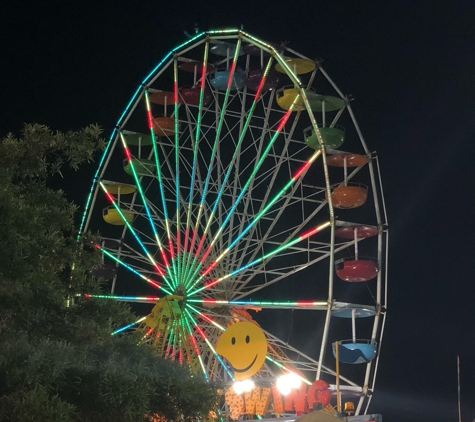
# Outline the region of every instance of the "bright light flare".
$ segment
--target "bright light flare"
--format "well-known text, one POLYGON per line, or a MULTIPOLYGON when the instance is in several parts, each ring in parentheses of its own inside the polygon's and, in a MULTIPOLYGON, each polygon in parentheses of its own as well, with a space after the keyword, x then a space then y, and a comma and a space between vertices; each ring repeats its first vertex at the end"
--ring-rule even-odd
POLYGON ((300 387, 301 383, 301 378, 296 374, 291 372, 284 375, 280 376, 277 380, 276 384, 279 391, 284 396, 289 394, 292 389, 296 389, 300 387))
POLYGON ((250 379, 245 379, 247 380, 237 381, 233 384, 233 388, 234 390, 237 394, 241 394, 244 392, 248 392, 253 390, 255 386, 254 382, 250 379))

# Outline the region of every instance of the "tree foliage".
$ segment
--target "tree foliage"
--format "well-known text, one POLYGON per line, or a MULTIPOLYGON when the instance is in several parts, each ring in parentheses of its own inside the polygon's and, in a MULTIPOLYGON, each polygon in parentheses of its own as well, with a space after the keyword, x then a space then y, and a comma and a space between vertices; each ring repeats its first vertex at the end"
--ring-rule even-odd
POLYGON ((99 126, 90 126, 78 132, 57 133, 42 125, 26 125, 21 137, 17 138, 10 134, 1 141, 0 150, 0 421, 129 421, 150 420, 149 415, 157 415, 163 419, 178 421, 192 421, 205 418, 217 400, 215 390, 198 378, 191 375, 187 368, 157 357, 153 349, 146 346, 136 347, 137 340, 134 336, 114 337, 109 334, 122 324, 136 319, 125 304, 77 299, 71 307, 71 300, 86 292, 100 293, 100 283, 88 271, 99 262, 99 257, 91 244, 93 237, 87 234, 77 243, 74 223, 75 206, 67 201, 62 191, 50 188, 47 183, 66 166, 76 169, 82 163, 91 161, 96 150, 103 147, 99 126))

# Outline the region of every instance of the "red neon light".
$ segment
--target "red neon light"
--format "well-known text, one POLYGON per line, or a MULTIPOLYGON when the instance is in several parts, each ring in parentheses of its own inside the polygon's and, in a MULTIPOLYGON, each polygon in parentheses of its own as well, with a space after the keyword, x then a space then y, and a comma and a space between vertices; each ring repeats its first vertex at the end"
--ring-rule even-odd
POLYGON ((306 169, 311 163, 310 161, 307 161, 297 172, 293 177, 292 179, 295 181, 306 169))
POLYGON ((201 313, 198 314, 204 319, 211 323, 214 323, 214 321, 209 317, 205 314, 201 313))
POLYGON ((173 259, 175 255, 174 252, 172 241, 172 239, 170 238, 168 239, 170 252, 171 258, 172 259, 173 259))
POLYGON ((106 191, 105 193, 107 198, 113 203, 114 203, 114 198, 110 193, 106 191))
MULTIPOLYGON (((201 248, 203 245, 206 233, 203 233, 198 246, 196 250, 196 254, 198 254, 201 249, 201 248)), ((209 246, 205 252, 203 256, 200 261, 202 263, 203 263, 209 253, 211 246, 209 246)))
POLYGON ((215 267, 218 262, 217 260, 214 260, 203 273, 202 275, 205 276, 215 267))
POLYGON ((320 227, 316 227, 316 228, 310 230, 302 234, 299 239, 302 240, 306 238, 319 231, 320 229, 320 227))
POLYGON ((219 281, 221 280, 217 279, 203 284, 207 288, 212 286, 218 283, 219 283, 219 281))
POLYGON ((232 80, 234 76, 235 66, 236 68, 236 63, 233 61, 230 69, 228 81, 228 89, 232 84, 232 80))
POLYGON ((152 130, 154 126, 151 111, 150 109, 147 109, 147 118, 150 131, 151 130, 152 130))
POLYGON ((190 333, 190 337, 194 346, 196 353, 199 354, 199 350, 195 339, 192 333, 191 335, 190 333))
POLYGON ((159 283, 149 279, 147 279, 147 282, 153 285, 158 288, 161 288, 161 284, 159 284, 159 283))
POLYGON ((129 150, 128 147, 124 147, 124 149, 126 156, 129 162, 130 160, 131 162, 131 155, 129 150))
POLYGON ((178 102, 178 83, 176 79, 174 82, 174 99, 176 105, 178 102))
POLYGON ((207 303, 211 303, 215 304, 217 301, 217 299, 203 299, 203 303, 205 304, 207 303))
POLYGON ((315 303, 313 301, 309 300, 299 300, 301 301, 297 301, 297 305, 300 306, 311 306, 315 303))
POLYGON ((280 132, 282 128, 283 128, 287 121, 290 116, 291 113, 293 109, 291 107, 285 114, 282 119, 276 131, 276 132, 280 132))
POLYGON ((156 269, 159 274, 159 275, 163 277, 164 275, 164 274, 163 270, 159 267, 157 263, 155 263, 154 266, 155 270, 156 269))

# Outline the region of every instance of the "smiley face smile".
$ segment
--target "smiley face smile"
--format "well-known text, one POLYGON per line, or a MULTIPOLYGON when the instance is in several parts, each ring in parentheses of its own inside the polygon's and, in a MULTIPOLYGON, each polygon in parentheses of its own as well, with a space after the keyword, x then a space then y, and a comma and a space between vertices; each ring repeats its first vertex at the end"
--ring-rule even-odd
POLYGON ((253 366, 257 359, 258 356, 257 353, 254 359, 250 365, 245 368, 241 369, 238 369, 233 366, 233 370, 236 372, 242 373, 247 371, 253 366))

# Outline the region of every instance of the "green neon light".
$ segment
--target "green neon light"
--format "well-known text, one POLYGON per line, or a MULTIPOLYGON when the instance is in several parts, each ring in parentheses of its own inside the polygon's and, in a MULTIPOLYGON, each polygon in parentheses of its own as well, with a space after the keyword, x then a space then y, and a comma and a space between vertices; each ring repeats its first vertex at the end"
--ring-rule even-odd
MULTIPOLYGON (((330 226, 330 222, 326 222, 306 234, 302 235, 297 238, 290 241, 278 247, 272 251, 239 268, 216 280, 216 282, 212 282, 212 285, 214 285, 251 267, 261 262, 282 251, 307 238, 311 235, 316 233, 329 226, 330 226)), ((190 296, 196 294, 210 286, 205 284, 204 286, 189 293, 190 296)))
MULTIPOLYGON (((193 148, 193 159, 191 180, 190 187, 190 193, 188 205, 186 228, 186 233, 188 234, 191 223, 191 212, 194 190, 194 184, 197 161, 198 153, 198 146, 200 137, 202 114, 204 97, 204 93, 206 86, 206 72, 208 63, 209 41, 205 42, 205 49, 203 61, 201 79, 200 96, 196 126, 195 136, 193 148)), ((188 275, 189 271, 190 259, 193 255, 194 241, 194 236, 193 241, 190 245, 188 257, 185 264, 184 272, 188 275)), ((188 244, 185 244, 184 250, 186 251, 188 244)), ((185 286, 188 281, 189 280, 185 280, 185 286)), ((188 241, 188 237, 187 235, 186 241, 188 241)))
POLYGON ((151 284, 168 294, 172 294, 172 292, 171 292, 157 282, 147 277, 136 270, 129 265, 124 262, 123 261, 106 250, 102 248, 99 249, 107 256, 113 260, 126 268, 143 279, 150 284, 151 284))
MULTIPOLYGON (((133 160, 132 160, 124 137, 121 131, 120 136, 124 150, 126 151, 127 158, 132 171, 135 182, 146 211, 154 236, 161 253, 163 260, 164 258, 165 268, 171 277, 168 261, 162 244, 154 223, 152 217, 148 203, 144 194, 142 186, 134 165, 133 160)), ((168 284, 171 289, 173 289, 173 285, 169 284, 168 279, 166 279, 168 284)))
POLYGON ((178 280, 177 273, 173 258, 174 256, 174 249, 173 247, 167 207, 164 192, 163 182, 161 174, 161 167, 158 152, 156 139, 153 124, 153 119, 148 92, 146 89, 144 92, 145 93, 146 107, 148 116, 151 135, 154 155, 155 163, 157 171, 157 177, 159 184, 160 195, 162 203, 164 215, 165 224, 171 256, 172 265, 172 269, 175 277, 174 276, 175 285, 178 280))
POLYGON ((233 381, 234 381, 234 377, 220 357, 212 345, 207 338, 205 334, 199 326, 195 318, 191 315, 189 311, 185 307, 185 311, 190 319, 201 335, 214 355, 233 381))

